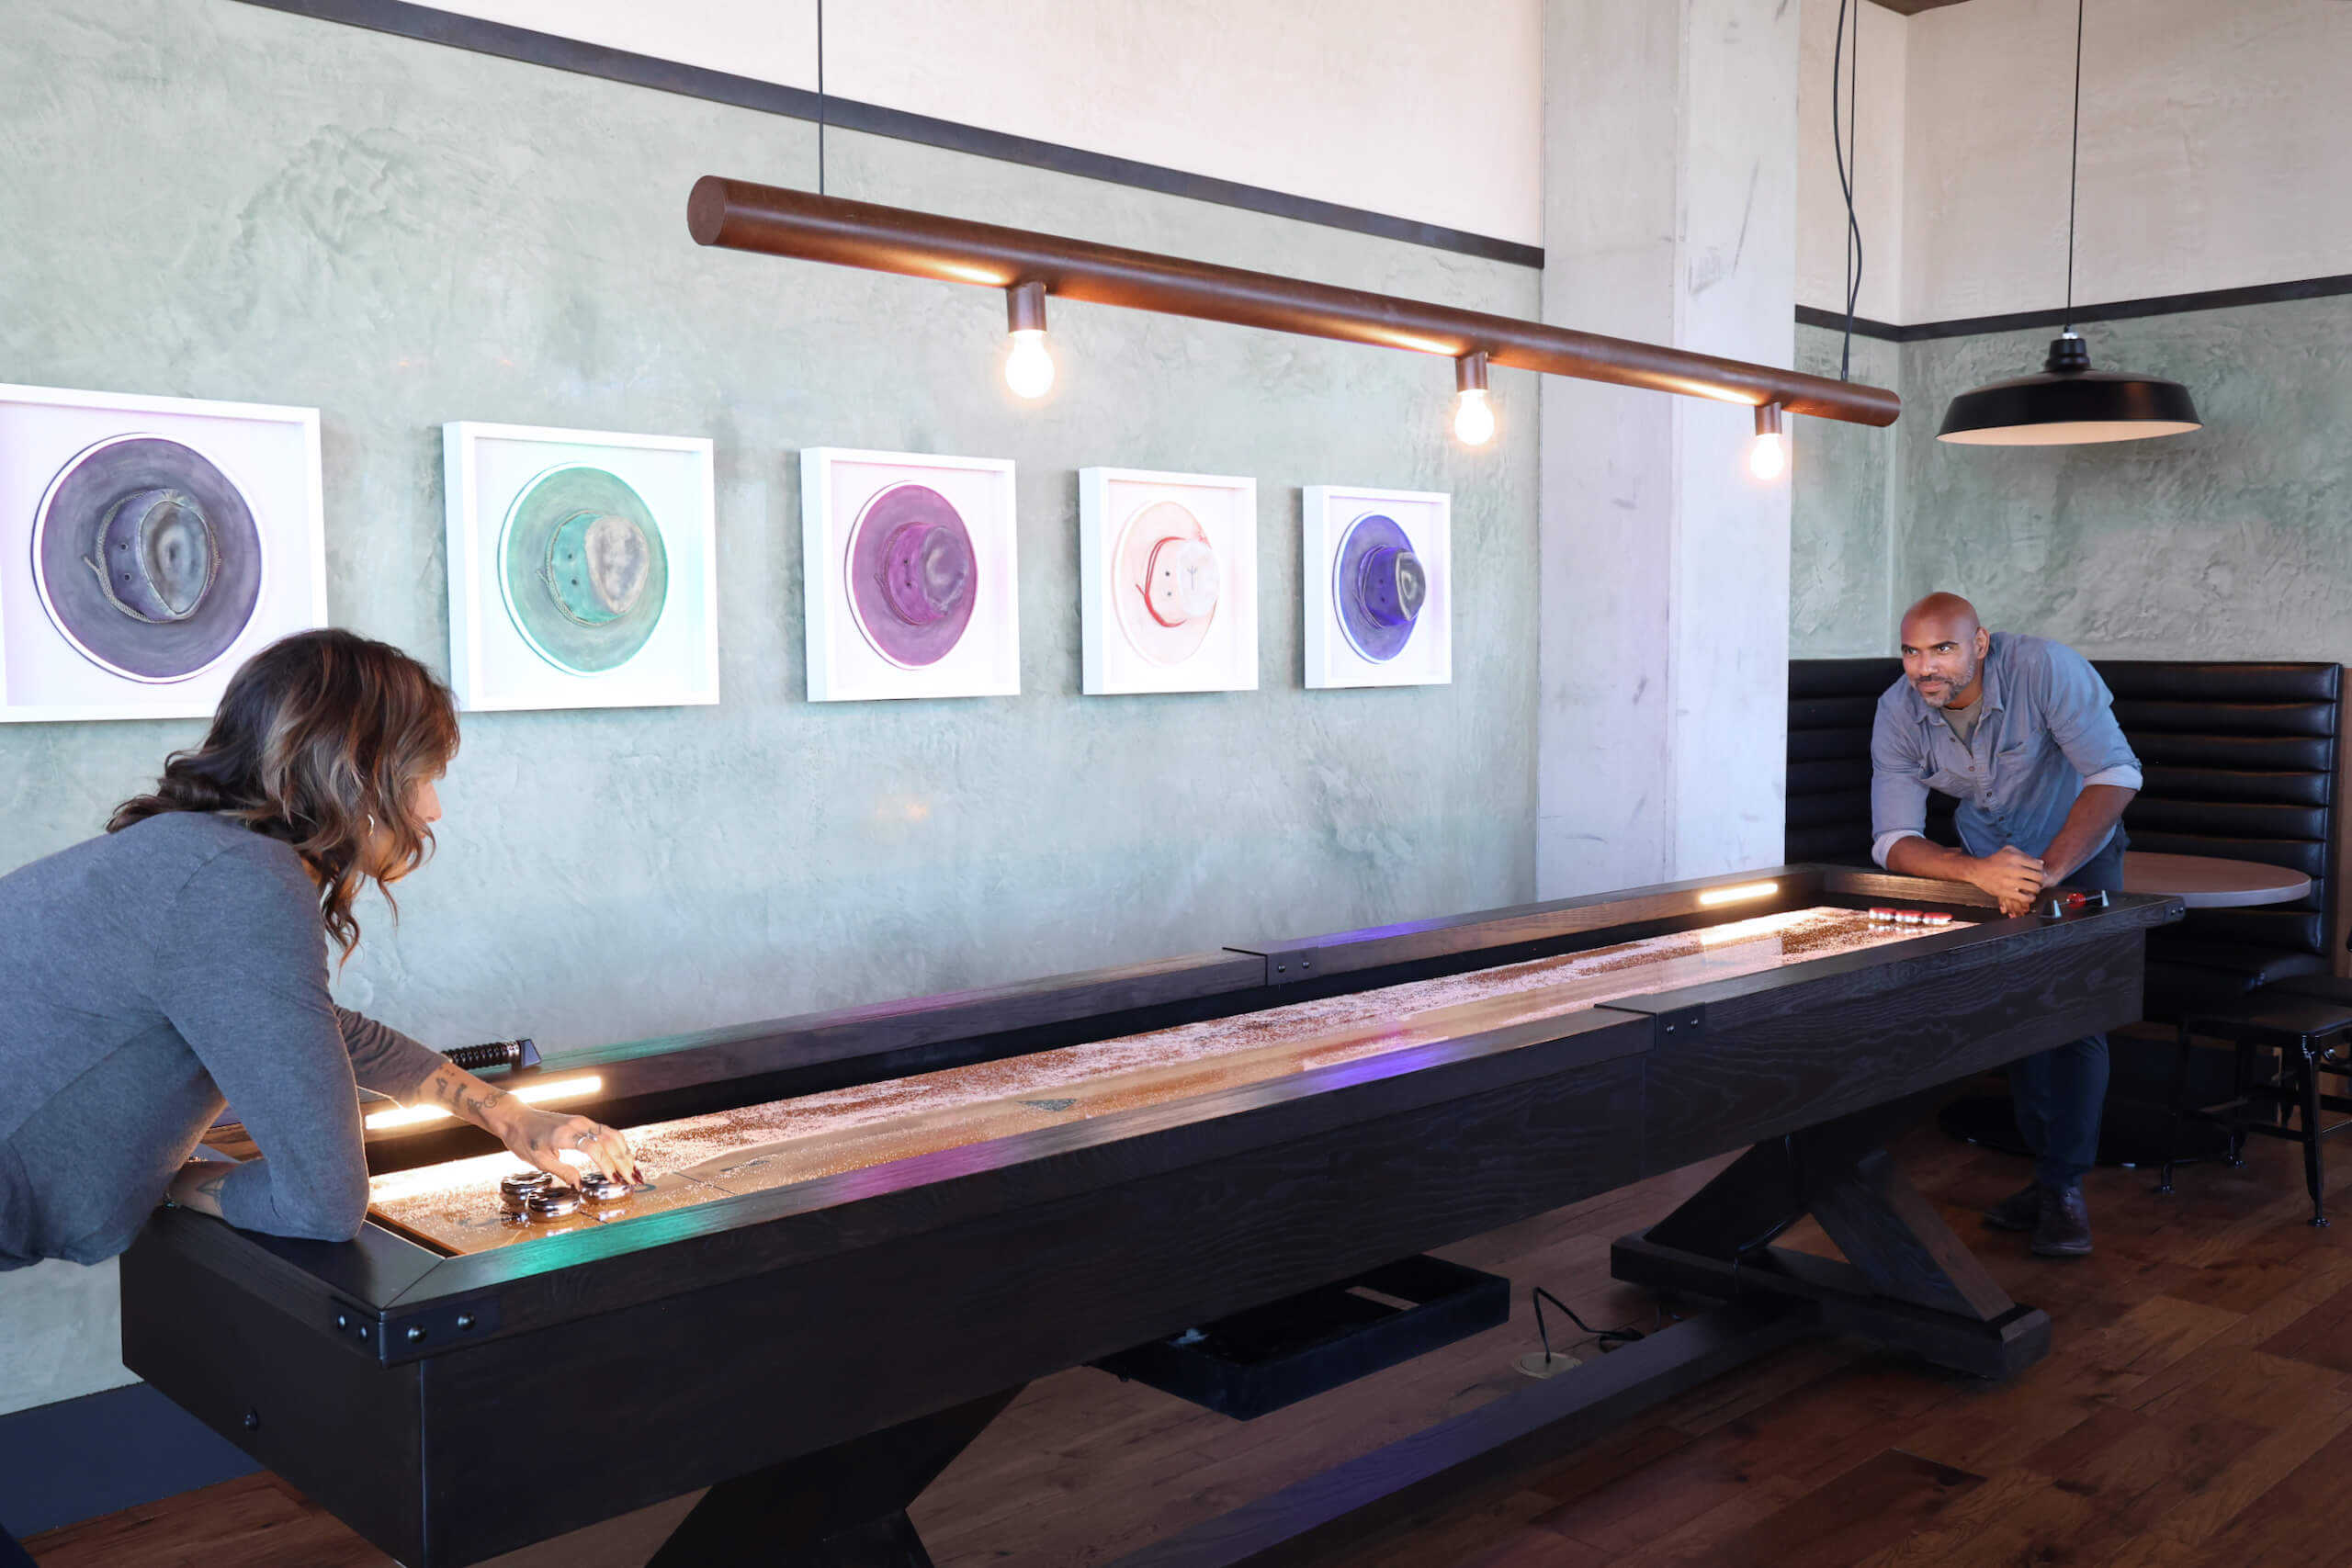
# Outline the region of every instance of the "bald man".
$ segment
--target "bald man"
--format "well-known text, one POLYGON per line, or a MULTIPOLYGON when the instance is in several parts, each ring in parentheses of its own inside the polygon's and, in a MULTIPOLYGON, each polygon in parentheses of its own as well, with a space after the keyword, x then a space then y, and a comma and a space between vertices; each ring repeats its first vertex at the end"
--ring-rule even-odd
MULTIPOLYGON (((2005 916, 2025 914, 2045 888, 2120 889, 2124 837, 2119 819, 2143 782, 2140 765, 2112 715, 2110 693, 2084 657, 2062 644, 2033 637, 1987 632, 1966 599, 1939 592, 1917 602, 1902 618, 1900 638, 1905 674, 1877 704, 1871 750, 1873 857, 1892 873, 1973 883, 1995 898, 2005 916), (1923 835, 1929 790, 1955 796, 1962 850, 1936 845, 1923 835)), ((2048 1258, 2087 1256, 2092 1241, 2081 1180, 2095 1160, 2108 1069, 2107 1039, 2093 1035, 2020 1060, 2008 1067, 2019 1134, 2036 1159, 2034 1182, 1984 1215, 1994 1228, 2032 1232, 2031 1250, 2048 1258)))

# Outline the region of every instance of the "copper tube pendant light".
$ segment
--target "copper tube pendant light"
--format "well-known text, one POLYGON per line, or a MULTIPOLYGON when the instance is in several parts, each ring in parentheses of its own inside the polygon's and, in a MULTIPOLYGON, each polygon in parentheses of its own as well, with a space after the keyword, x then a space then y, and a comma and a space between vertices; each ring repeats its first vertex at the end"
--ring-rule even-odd
MULTIPOLYGON (((1058 299, 1139 310, 1465 360, 1479 355, 1476 374, 1496 366, 1755 406, 1775 402, 1785 412, 1884 427, 1898 419, 1901 399, 1884 389, 1527 321, 1178 257, 705 175, 694 186, 687 204, 688 231, 700 244, 1014 291, 1026 287, 1058 299)), ((1478 390, 1462 379, 1475 372, 1457 368, 1458 390, 1478 390)))
MULTIPOLYGON (((2202 427, 2188 390, 2182 384, 2153 376, 2093 370, 2087 347, 2068 321, 2052 345, 2041 373, 1991 383, 1956 396, 1949 407, 1937 438, 1953 444, 1988 446, 2052 446, 2115 442, 2185 433, 2202 427)), ((2065 310, 2071 318, 2075 222, 2075 193, 2079 172, 2080 90, 2085 0, 2078 0, 2065 310)))

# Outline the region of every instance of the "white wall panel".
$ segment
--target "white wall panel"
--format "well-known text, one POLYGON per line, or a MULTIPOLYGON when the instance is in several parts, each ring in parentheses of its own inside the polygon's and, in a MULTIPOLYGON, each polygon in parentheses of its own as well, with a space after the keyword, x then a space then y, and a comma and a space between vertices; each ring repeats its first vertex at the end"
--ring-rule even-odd
MULTIPOLYGON (((2352 5, 2326 0, 2089 0, 2086 20, 2076 299, 2089 303, 2352 273, 2352 5)), ((1930 321, 2059 307, 2064 300, 2068 140, 2075 6, 2067 0, 1972 0, 1910 19, 1905 181, 1907 281, 1904 320, 1930 321)))
MULTIPOLYGON (((811 90, 816 86, 815 0, 453 0, 436 9, 695 66, 811 90)), ((849 7, 835 0, 835 14, 849 7)))
MULTIPOLYGON (((1880 321, 1902 321, 1904 265, 1903 203, 1905 133, 1905 109, 1908 26, 1906 18, 1868 0, 1849 0, 1847 72, 1860 71, 1853 143, 1847 152, 1856 183, 1856 208, 1865 250, 1857 314, 1880 321), (1853 40, 1855 10, 1860 12, 1859 51, 1853 40)), ((1832 135, 1831 101, 1839 0, 1803 0, 1798 102, 1798 240, 1796 299, 1801 305, 1843 310, 1846 214, 1832 135)), ((1845 95, 1853 85, 1840 87, 1838 129, 1843 136, 1845 95)))
MULTIPOLYGON (((1525 243, 1540 243, 1542 53, 1537 0, 834 0, 826 7, 826 89, 846 98, 1525 243)), ((815 0, 454 0, 437 8, 790 85, 815 86, 815 0)))

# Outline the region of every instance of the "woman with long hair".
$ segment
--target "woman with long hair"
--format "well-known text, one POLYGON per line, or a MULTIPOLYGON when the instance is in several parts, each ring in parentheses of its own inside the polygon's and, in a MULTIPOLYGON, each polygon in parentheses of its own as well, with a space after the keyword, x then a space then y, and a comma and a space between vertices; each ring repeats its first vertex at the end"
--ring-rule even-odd
POLYGON ((332 1002, 325 948, 330 939, 346 959, 360 937, 352 904, 368 883, 387 888, 424 863, 440 811, 435 786, 458 746, 454 701, 432 673, 395 648, 335 629, 292 635, 258 653, 231 680, 202 744, 169 757, 155 790, 121 804, 102 835, 0 876, 0 1270, 54 1258, 93 1264, 124 1250, 161 1199, 266 1234, 345 1241, 358 1234, 369 1200, 357 1089, 437 1105, 491 1132, 525 1161, 571 1182, 567 1153, 594 1168, 634 1176, 635 1159, 623 1135, 585 1118, 537 1111, 460 1069, 419 1042, 332 1002), (233 1105, 262 1157, 240 1163, 188 1157, 225 1103, 233 1105))

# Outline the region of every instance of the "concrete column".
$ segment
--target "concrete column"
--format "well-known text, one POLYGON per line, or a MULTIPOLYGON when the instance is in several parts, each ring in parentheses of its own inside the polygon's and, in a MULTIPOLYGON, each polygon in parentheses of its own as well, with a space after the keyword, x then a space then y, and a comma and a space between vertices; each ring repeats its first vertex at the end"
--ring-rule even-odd
MULTIPOLYGON (((1781 858, 1789 599, 1789 486, 1749 477, 1750 409, 1547 378, 1541 402, 1542 592, 1538 889, 1546 898, 1775 864, 1781 858)), ((1799 8, 1786 0, 1545 0, 1545 321, 1785 367, 1793 355, 1799 8)))

